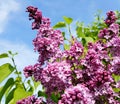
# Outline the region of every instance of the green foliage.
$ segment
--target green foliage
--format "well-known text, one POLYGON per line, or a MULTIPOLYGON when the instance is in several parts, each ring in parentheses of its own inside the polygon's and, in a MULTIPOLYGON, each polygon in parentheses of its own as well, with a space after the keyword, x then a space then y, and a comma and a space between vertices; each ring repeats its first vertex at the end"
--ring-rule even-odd
POLYGON ((1 55, 0 53, 0 58, 7 58, 8 56, 8 54, 6 53, 2 53, 1 55))
POLYGON ((40 96, 47 98, 48 97, 46 93, 43 91, 38 91, 38 97, 42 97, 40 96))
POLYGON ((4 95, 7 89, 11 86, 13 86, 14 82, 14 79, 13 78, 9 78, 3 87, 0 92, 0 100, 1 102, 2 98, 4 95))
POLYGON ((116 11, 116 12, 117 21, 116 21, 120 26, 120 12, 118 11, 116 11))
POLYGON ((115 75, 113 74, 112 76, 116 82, 120 80, 120 76, 119 75, 115 75))
POLYGON ((8 94, 6 97, 5 102, 5 104, 7 104, 13 99, 15 90, 17 89, 15 88, 13 88, 8 94))
POLYGON ((54 29, 66 27, 66 26, 65 22, 58 22, 57 24, 53 26, 54 29))
POLYGON ((34 87, 36 90, 37 88, 40 84, 40 82, 33 81, 34 87))
POLYGON ((64 48, 65 50, 69 50, 70 49, 70 45, 68 44, 64 44, 64 48))
POLYGON ((57 103, 60 97, 60 94, 56 94, 52 93, 51 95, 51 99, 56 103, 57 103))
POLYGON ((23 86, 19 85, 19 87, 18 85, 16 89, 15 89, 12 101, 11 100, 10 104, 14 104, 19 100, 23 98, 25 98, 33 94, 32 92, 26 92, 23 86))
POLYGON ((65 32, 62 32, 62 34, 64 38, 64 40, 67 40, 65 36, 65 32))
POLYGON ((1 67, 0 65, 0 82, 1 82, 7 78, 14 70, 14 68, 11 64, 7 63, 5 65, 4 63, 1 67))
POLYGON ((4 99, 5 99, 5 104, 16 104, 16 100, 17 101, 28 96, 32 95, 34 91, 38 86, 41 83, 38 83, 33 80, 28 80, 25 82, 21 81, 23 80, 22 78, 21 71, 18 71, 17 67, 15 63, 14 56, 18 54, 17 53, 13 53, 10 51, 7 52, 9 53, 4 53, 0 54, 0 59, 5 58, 10 58, 13 63, 13 67, 10 63, 6 63, 0 66, 0 84, 2 81, 2 86, 0 86, 0 104, 1 104, 1 100, 4 99), (12 73, 12 77, 11 75, 12 73), (6 80, 7 78, 7 82, 6 80))
POLYGON ((63 16, 63 18, 66 24, 70 25, 73 21, 73 19, 69 17, 63 16))

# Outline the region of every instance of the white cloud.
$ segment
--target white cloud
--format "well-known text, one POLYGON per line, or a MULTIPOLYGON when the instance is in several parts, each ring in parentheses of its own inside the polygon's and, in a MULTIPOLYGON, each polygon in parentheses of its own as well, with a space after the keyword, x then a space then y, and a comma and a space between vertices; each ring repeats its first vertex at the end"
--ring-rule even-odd
MULTIPOLYGON (((32 65, 36 63, 38 58, 37 52, 36 54, 34 51, 34 50, 28 48, 25 44, 21 43, 20 42, 16 44, 17 43, 13 43, 9 41, 4 40, 0 40, 0 53, 6 52, 10 50, 15 53, 16 52, 19 54, 15 56, 15 62, 17 66, 18 69, 21 70, 26 66, 31 65, 32 63, 32 65)), ((0 59, 0 64, 2 64, 7 62, 11 62, 11 60, 9 59, 0 59)))
POLYGON ((14 0, 0 0, 0 34, 3 32, 5 27, 9 20, 11 12, 12 13, 13 12, 17 12, 20 8, 20 4, 14 0))

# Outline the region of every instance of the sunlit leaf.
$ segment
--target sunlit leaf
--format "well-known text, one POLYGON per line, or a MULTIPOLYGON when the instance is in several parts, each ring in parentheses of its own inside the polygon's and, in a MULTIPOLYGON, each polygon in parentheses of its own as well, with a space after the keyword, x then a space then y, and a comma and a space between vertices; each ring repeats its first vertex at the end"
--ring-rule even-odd
POLYGON ((82 37, 83 39, 85 36, 85 35, 83 31, 83 27, 78 27, 76 28, 77 36, 78 38, 82 37))
POLYGON ((112 74, 114 75, 112 75, 114 79, 116 82, 120 80, 120 76, 118 75, 112 74))
POLYGON ((5 93, 10 86, 14 84, 14 79, 13 78, 9 78, 3 87, 0 92, 0 102, 2 98, 5 93))
POLYGON ((69 25, 72 23, 73 19, 69 17, 63 16, 64 21, 69 25))
POLYGON ((7 104, 13 99, 14 91, 17 89, 15 88, 11 90, 7 96, 5 102, 5 104, 7 104))
POLYGON ((64 38, 64 40, 66 40, 65 33, 66 32, 62 32, 62 34, 64 38))
POLYGON ((14 70, 14 68, 11 64, 7 63, 5 65, 4 63, 1 67, 0 65, 0 82, 1 82, 11 74, 14 70))
POLYGON ((85 39, 87 43, 92 42, 94 42, 93 38, 91 37, 85 37, 85 39))
POLYGON ((16 104, 17 101, 21 99, 25 98, 32 95, 32 92, 29 92, 25 91, 24 87, 22 86, 18 86, 15 91, 14 93, 13 100, 9 103, 12 104, 16 104))
POLYGON ((112 89, 116 92, 120 92, 120 88, 114 88, 112 89))
POLYGON ((56 104, 58 102, 60 95, 58 94, 55 95, 54 93, 51 94, 51 98, 56 104))
POLYGON ((57 24, 53 26, 54 29, 66 27, 66 26, 65 22, 58 22, 57 24))
POLYGON ((1 55, 0 53, 0 58, 7 58, 8 56, 8 54, 6 53, 2 53, 1 55))
POLYGON ((38 91, 38 95, 39 97, 43 97, 47 98, 47 94, 46 93, 42 91, 38 91))
POLYGON ((70 45, 66 44, 64 44, 64 48, 65 50, 69 50, 70 49, 70 45))

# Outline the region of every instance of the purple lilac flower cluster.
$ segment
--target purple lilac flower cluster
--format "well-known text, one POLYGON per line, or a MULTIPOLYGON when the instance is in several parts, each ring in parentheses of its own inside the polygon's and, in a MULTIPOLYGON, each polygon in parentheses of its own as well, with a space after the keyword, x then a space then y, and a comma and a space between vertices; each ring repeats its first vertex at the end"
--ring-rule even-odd
POLYGON ((30 65, 25 67, 24 70, 24 74, 26 78, 27 78, 33 75, 36 71, 37 70, 41 70, 42 69, 40 64, 36 63, 34 66, 30 65))
POLYGON ((46 89, 46 93, 49 94, 51 94, 53 92, 58 92, 56 93, 64 91, 65 89, 71 85, 72 85, 71 80, 71 75, 72 71, 70 69, 70 65, 63 61, 64 62, 56 62, 48 64, 46 67, 41 70, 36 71, 34 75, 36 81, 41 81, 41 83, 44 87, 46 89))
POLYGON ((37 98, 34 96, 30 96, 28 97, 23 99, 17 102, 17 104, 45 104, 43 100, 43 98, 37 98))
POLYGON ((59 49, 60 44, 64 43, 63 42, 63 37, 61 31, 57 30, 55 30, 50 26, 50 22, 49 18, 47 18, 43 17, 41 11, 38 10, 38 9, 31 6, 30 5, 27 9, 27 12, 29 12, 30 21, 32 19, 35 21, 32 24, 32 28, 35 29, 39 30, 38 31, 37 37, 33 40, 33 45, 34 43, 35 50, 39 52, 39 59, 38 59, 41 65, 43 65, 45 61, 49 60, 52 56, 53 58, 55 54, 59 49))
POLYGON ((95 101, 91 93, 90 93, 88 88, 81 84, 77 84, 79 85, 69 87, 69 88, 65 90, 64 94, 60 96, 62 97, 61 100, 59 100, 58 104, 95 104, 95 101))
POLYGON ((115 13, 113 11, 109 11, 107 14, 107 17, 105 21, 106 24, 109 25, 113 23, 115 23, 116 19, 117 19, 115 13))
POLYGON ((39 29, 41 22, 42 16, 42 12, 37 10, 39 9, 37 8, 35 8, 31 6, 30 5, 27 9, 27 12, 29 12, 29 18, 30 16, 29 20, 32 20, 33 18, 34 22, 32 24, 32 29, 39 29))
MULTIPOLYGON (((29 66, 24 68, 24 73, 26 77, 34 76, 35 81, 40 81, 44 88, 45 92, 48 96, 45 101, 44 103, 47 104, 120 104, 120 102, 116 99, 120 99, 120 95, 119 92, 115 92, 114 89, 116 88, 120 88, 120 81, 116 82, 113 76, 114 75, 120 75, 120 45, 119 28, 119 24, 115 23, 116 19, 117 19, 114 12, 112 11, 108 12, 107 15, 105 22, 108 27, 105 28, 101 30, 100 31, 98 35, 99 40, 94 43, 88 43, 88 47, 86 52, 84 52, 84 48, 82 44, 80 42, 73 38, 72 42, 70 44, 70 49, 68 50, 62 50, 58 47, 63 43, 63 39, 61 31, 57 30, 55 30, 51 27, 50 26, 50 20, 47 18, 43 17, 41 12, 36 8, 30 6, 27 8, 27 12, 29 12, 29 17, 35 21, 32 24, 32 28, 38 30, 38 32, 37 36, 33 41, 34 47, 35 45, 35 49, 39 54, 39 58, 38 63, 33 66, 29 66), (53 102, 55 101, 50 97, 54 92, 54 94, 58 94, 60 95, 57 102, 53 102)), ((26 102, 30 103, 28 102, 32 102, 32 104, 41 104, 44 102, 35 103, 38 101, 36 100, 31 100, 35 97, 29 97, 27 98, 17 102, 17 104, 27 104, 26 102)))
POLYGON ((84 48, 83 47, 81 43, 76 40, 74 40, 70 48, 70 50, 66 50, 64 53, 65 58, 66 56, 66 60, 69 64, 70 63, 71 66, 74 64, 78 65, 80 61, 79 58, 80 60, 80 56, 82 56, 84 48))

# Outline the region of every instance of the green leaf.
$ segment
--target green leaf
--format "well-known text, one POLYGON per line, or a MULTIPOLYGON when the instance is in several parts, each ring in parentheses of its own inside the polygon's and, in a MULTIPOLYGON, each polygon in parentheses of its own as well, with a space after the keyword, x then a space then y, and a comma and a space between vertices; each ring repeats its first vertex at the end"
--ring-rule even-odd
POLYGON ((66 32, 62 32, 62 34, 64 38, 64 40, 66 40, 65 33, 66 32))
POLYGON ((119 19, 115 21, 118 22, 116 23, 120 24, 120 19, 119 19))
POLYGON ((38 91, 38 97, 43 97, 47 98, 47 94, 46 93, 42 91, 38 91))
POLYGON ((66 44, 64 44, 64 48, 65 50, 69 50, 70 49, 70 45, 66 44))
POLYGON ((119 93, 120 92, 120 88, 113 88, 114 91, 119 93))
POLYGON ((0 82, 1 82, 6 78, 14 71, 14 67, 12 66, 10 65, 12 64, 7 63, 5 65, 4 63, 1 67, 0 65, 0 82))
POLYGON ((77 36, 78 38, 82 37, 83 39, 85 36, 85 35, 83 31, 83 27, 78 27, 76 28, 77 36))
POLYGON ((12 52, 10 51, 7 52, 12 55, 12 52))
POLYGON ((0 93, 3 87, 2 85, 0 88, 0 93))
POLYGON ((0 102, 2 98, 5 93, 10 86, 14 84, 14 79, 13 78, 9 78, 5 84, 0 92, 0 102))
POLYGON ((0 53, 0 58, 5 58, 9 57, 7 53, 2 53, 1 55, 0 53))
POLYGON ((33 81, 35 89, 40 85, 40 82, 38 81, 39 82, 33 81))
POLYGON ((14 92, 13 100, 9 103, 12 104, 16 104, 17 101, 21 99, 25 98, 32 95, 34 93, 26 91, 25 91, 24 87, 21 85, 22 86, 17 86, 16 90, 14 92))
POLYGON ((86 42, 85 38, 81 38, 83 39, 81 40, 84 47, 85 45, 86 47, 86 42))
POLYGON ((94 42, 94 39, 91 37, 85 37, 85 39, 87 43, 92 42, 94 42))
POLYGON ((66 27, 66 26, 65 22, 58 22, 57 24, 53 26, 54 29, 66 27))
POLYGON ((17 88, 15 88, 11 90, 7 96, 5 102, 5 104, 8 104, 13 98, 14 93, 16 89, 17 88))
POLYGON ((112 75, 115 81, 116 82, 120 80, 120 76, 118 75, 112 74, 114 75, 112 75))
POLYGON ((56 94, 56 96, 53 92, 51 95, 51 99, 56 103, 58 102, 60 95, 61 94, 56 94))
POLYGON ((33 92, 34 90, 34 89, 31 83, 31 80, 28 80, 27 82, 29 87, 28 91, 33 92))
POLYGON ((73 19, 69 17, 63 16, 64 21, 69 25, 72 23, 73 19))
POLYGON ((13 57, 19 53, 15 52, 17 53, 12 53, 12 51, 8 51, 9 54, 13 57))

